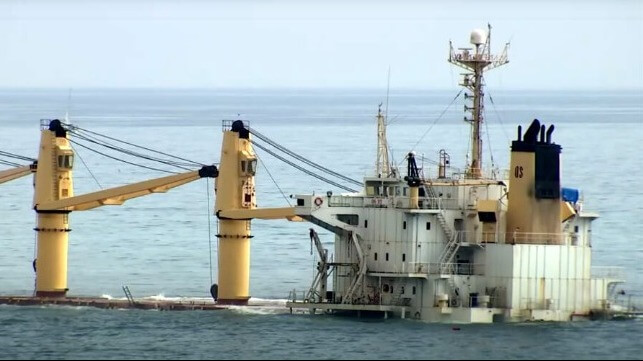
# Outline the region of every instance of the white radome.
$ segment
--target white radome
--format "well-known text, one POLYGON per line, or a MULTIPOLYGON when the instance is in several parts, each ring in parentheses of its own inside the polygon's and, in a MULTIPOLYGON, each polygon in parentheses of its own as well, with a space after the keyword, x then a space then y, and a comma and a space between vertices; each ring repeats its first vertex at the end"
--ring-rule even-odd
POLYGON ((486 43, 487 35, 486 31, 482 29, 474 29, 471 33, 470 39, 470 43, 476 45, 481 45, 485 43, 486 43))

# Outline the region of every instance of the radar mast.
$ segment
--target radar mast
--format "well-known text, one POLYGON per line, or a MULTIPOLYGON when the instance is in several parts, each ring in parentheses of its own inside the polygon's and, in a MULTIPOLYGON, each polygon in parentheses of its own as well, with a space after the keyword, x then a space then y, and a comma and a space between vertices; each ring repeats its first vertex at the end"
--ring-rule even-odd
POLYGON ((508 53, 509 42, 505 46, 503 52, 499 55, 492 55, 490 49, 491 25, 488 25, 488 30, 476 29, 472 31, 470 41, 476 48, 459 48, 455 50, 451 41, 450 44, 449 62, 467 70, 463 75, 460 85, 471 91, 471 94, 465 93, 465 99, 472 99, 472 105, 465 104, 464 109, 469 116, 465 115, 464 120, 472 125, 471 140, 471 162, 467 165, 466 178, 478 179, 482 178, 482 148, 481 125, 483 121, 484 100, 483 79, 484 72, 508 63, 508 53))

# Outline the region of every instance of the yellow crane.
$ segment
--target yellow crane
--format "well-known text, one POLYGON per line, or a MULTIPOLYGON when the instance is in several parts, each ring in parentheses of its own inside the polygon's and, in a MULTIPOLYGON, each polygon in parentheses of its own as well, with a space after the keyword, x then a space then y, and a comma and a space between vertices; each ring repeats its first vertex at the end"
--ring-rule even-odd
POLYGON ((217 166, 205 166, 197 170, 99 191, 79 196, 74 196, 72 172, 74 161, 74 153, 69 140, 67 130, 59 120, 52 120, 46 128, 42 129, 37 169, 35 179, 35 190, 33 206, 37 214, 37 225, 35 229, 37 234, 36 285, 36 297, 65 297, 68 290, 67 280, 68 256, 68 239, 70 230, 69 214, 73 211, 88 210, 106 205, 121 205, 127 200, 155 193, 162 193, 179 186, 204 177, 216 178, 218 174, 217 166))
POLYGON ((239 120, 232 123, 228 129, 224 131, 219 168, 220 174, 215 183, 216 200, 215 205, 215 211, 219 221, 218 280, 217 291, 213 292, 218 304, 246 304, 249 299, 250 258, 251 219, 285 219, 293 221, 302 220, 295 213, 295 207, 273 208, 256 208, 256 201, 254 175, 256 171, 257 159, 252 146, 250 130, 239 120))
POLYGON ((0 171, 0 184, 1 184, 26 176, 35 172, 37 166, 35 163, 30 165, 17 167, 10 169, 0 171))

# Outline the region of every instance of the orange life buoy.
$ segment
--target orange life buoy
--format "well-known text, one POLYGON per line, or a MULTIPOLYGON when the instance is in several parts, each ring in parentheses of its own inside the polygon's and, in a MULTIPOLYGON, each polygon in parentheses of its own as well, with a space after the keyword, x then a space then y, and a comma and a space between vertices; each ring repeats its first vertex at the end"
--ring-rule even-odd
POLYGON ((321 197, 317 197, 314 201, 315 205, 319 207, 320 206, 323 204, 323 199, 321 197))

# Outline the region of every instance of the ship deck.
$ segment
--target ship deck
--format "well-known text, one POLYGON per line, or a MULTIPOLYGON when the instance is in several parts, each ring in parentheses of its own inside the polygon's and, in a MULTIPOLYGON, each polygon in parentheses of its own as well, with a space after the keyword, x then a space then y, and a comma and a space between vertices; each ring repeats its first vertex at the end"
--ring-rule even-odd
POLYGON ((334 312, 350 311, 359 313, 364 312, 374 312, 383 313, 385 318, 388 318, 388 314, 391 313, 399 314, 402 319, 406 318, 406 312, 407 308, 403 306, 381 305, 361 305, 329 303, 320 303, 296 301, 290 301, 286 303, 286 307, 289 308, 291 313, 292 313, 294 309, 299 309, 308 310, 312 312, 316 310, 334 312))
POLYGON ((218 305, 213 302, 197 301, 179 301, 165 300, 135 299, 132 303, 128 300, 112 299, 96 297, 72 297, 56 298, 40 297, 18 296, 0 296, 0 305, 31 306, 47 306, 51 305, 81 307, 91 307, 103 309, 137 309, 150 310, 173 311, 184 311, 197 310, 208 311, 223 310, 227 308, 225 305, 218 305))

